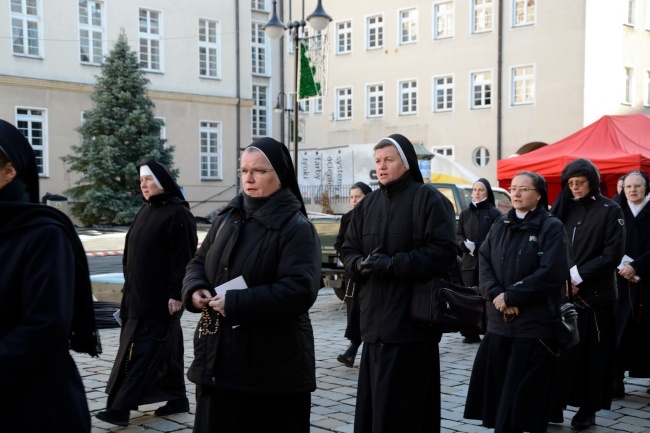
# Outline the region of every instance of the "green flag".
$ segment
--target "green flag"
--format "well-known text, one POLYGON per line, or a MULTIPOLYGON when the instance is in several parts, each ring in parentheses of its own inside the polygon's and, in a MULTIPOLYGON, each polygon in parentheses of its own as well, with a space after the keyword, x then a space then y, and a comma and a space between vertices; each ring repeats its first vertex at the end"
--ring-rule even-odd
POLYGON ((299 89, 299 99, 303 99, 319 95, 321 85, 314 80, 315 67, 311 66, 308 58, 306 54, 308 49, 307 45, 301 42, 300 45, 300 66, 299 89))

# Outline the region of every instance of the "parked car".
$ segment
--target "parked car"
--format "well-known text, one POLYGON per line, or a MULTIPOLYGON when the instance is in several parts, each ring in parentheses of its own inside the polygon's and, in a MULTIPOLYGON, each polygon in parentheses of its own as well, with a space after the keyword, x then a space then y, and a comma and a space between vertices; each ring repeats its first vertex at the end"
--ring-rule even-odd
MULTIPOLYGON (((459 217, 461 212, 468 207, 471 202, 472 196, 472 184, 433 183, 429 184, 430 185, 436 188, 452 202, 457 220, 459 217)), ((502 188, 496 187, 492 187, 495 198, 495 204, 502 214, 507 213, 512 207, 511 197, 508 191, 502 188)))

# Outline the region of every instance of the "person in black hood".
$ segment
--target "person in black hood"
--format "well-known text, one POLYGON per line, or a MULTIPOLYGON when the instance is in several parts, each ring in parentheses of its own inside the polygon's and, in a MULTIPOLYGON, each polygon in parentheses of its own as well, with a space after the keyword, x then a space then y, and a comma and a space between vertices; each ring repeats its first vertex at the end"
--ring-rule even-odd
POLYGON ((289 153, 284 145, 271 138, 265 137, 256 140, 244 150, 238 172, 242 180, 242 191, 220 213, 195 256, 188 265, 183 290, 183 302, 189 311, 203 314, 194 337, 194 359, 187 377, 197 385, 197 402, 194 432, 258 432, 277 429, 290 433, 308 433, 310 428, 311 393, 316 387, 313 331, 308 311, 315 301, 321 284, 321 254, 319 238, 312 223, 308 220, 289 153), (246 287, 217 294, 215 287, 242 276, 246 287))
POLYGON ((610 408, 611 404, 616 341, 614 310, 617 300, 616 269, 624 253, 625 235, 624 219, 620 206, 600 193, 600 177, 598 169, 588 159, 578 159, 568 164, 562 171, 561 182, 563 189, 553 205, 551 212, 563 222, 571 245, 570 295, 578 310, 579 344, 562 352, 560 356, 560 386, 557 405, 551 422, 560 422, 563 418, 561 411, 567 404, 579 408, 572 421, 572 426, 580 431, 595 424, 595 415, 598 410, 610 408))
POLYGON ((33 433, 42 431, 45 424, 51 432, 88 433, 91 429, 90 415, 83 384, 69 350, 96 356, 102 351, 96 327, 88 267, 85 252, 73 225, 64 213, 39 203, 39 182, 35 154, 27 139, 19 130, 4 120, 0 120, 0 301, 4 307, 3 318, 0 322, 0 388, 6 391, 0 410, 0 416, 5 430, 33 433), (34 416, 34 408, 38 408, 38 416, 34 416))
POLYGON ((148 157, 139 163, 140 185, 145 204, 136 215, 126 236, 123 260, 123 268, 125 281, 120 312, 122 323, 119 348, 106 390, 108 394, 107 408, 95 415, 98 419, 121 426, 128 425, 130 412, 140 405, 167 401, 153 413, 158 417, 189 411, 184 379, 183 339, 180 321, 182 314, 181 289, 186 266, 196 250, 198 242, 195 221, 178 185, 167 167, 148 157))
POLYGON ((437 277, 447 278, 456 257, 454 210, 450 202, 437 189, 424 185, 413 144, 401 134, 394 134, 379 141, 374 148, 375 164, 380 187, 368 195, 354 208, 342 249, 346 269, 355 279, 362 281, 359 293, 361 338, 364 343, 360 364, 354 429, 355 433, 376 433, 406 431, 414 433, 440 431, 440 376, 438 343, 441 335, 422 329, 410 322, 410 306, 415 284, 437 277))
MULTIPOLYGON (((461 258, 460 272, 464 285, 468 287, 477 286, 479 281, 478 254, 481 245, 493 223, 501 214, 495 206, 495 198, 489 182, 482 177, 472 185, 472 199, 467 209, 463 210, 460 215, 457 227, 456 241, 461 258)), ((463 343, 476 343, 481 341, 478 333, 463 332, 463 343)))

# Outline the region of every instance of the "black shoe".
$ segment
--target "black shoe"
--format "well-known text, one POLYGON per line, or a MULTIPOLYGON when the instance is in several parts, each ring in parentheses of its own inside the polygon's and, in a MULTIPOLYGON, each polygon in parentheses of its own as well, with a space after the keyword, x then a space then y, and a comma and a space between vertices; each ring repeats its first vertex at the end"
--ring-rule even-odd
POLYGON ((166 416, 178 413, 184 413, 189 412, 190 407, 189 404, 189 399, 185 398, 169 401, 163 406, 158 408, 154 413, 155 416, 166 416))
POLYGON ((476 335, 467 335, 462 341, 462 343, 469 344, 480 343, 481 341, 480 337, 477 333, 476 335))
POLYGON ((337 360, 341 363, 350 368, 354 367, 354 363, 358 349, 361 343, 362 342, 356 341, 351 341, 351 342, 344 354, 338 355, 337 360))
POLYGON ((580 409, 573 418, 571 424, 572 427, 577 430, 584 430, 589 428, 595 424, 595 412, 584 411, 580 409))
POLYGON ((129 411, 121 411, 109 408, 106 409, 106 410, 98 412, 95 416, 99 420, 120 426, 129 426, 129 419, 130 415, 129 411))
POLYGON ((549 422, 551 423, 560 424, 564 422, 563 411, 560 409, 553 411, 553 412, 549 418, 549 422))
POLYGON ((615 380, 614 383, 612 390, 612 398, 615 399, 621 399, 625 398, 625 389, 623 380, 619 380, 615 380))

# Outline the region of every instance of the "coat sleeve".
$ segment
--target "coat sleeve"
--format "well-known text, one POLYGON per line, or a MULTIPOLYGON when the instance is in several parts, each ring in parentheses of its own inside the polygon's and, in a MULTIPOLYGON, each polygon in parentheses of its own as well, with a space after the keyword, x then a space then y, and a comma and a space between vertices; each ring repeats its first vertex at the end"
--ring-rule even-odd
POLYGON ((73 314, 75 278, 74 255, 70 242, 63 230, 56 226, 48 225, 34 230, 30 237, 38 240, 25 249, 29 257, 24 268, 12 270, 21 273, 22 286, 13 288, 20 292, 20 321, 5 335, 0 338, 0 384, 4 390, 12 386, 22 386, 25 378, 35 371, 44 369, 57 358, 62 351, 67 352, 73 314))
POLYGON ((335 240, 334 247, 341 261, 343 261, 342 247, 345 239, 345 234, 349 226, 351 215, 351 211, 341 217, 339 231, 335 240))
POLYGON ((464 222, 467 216, 467 210, 463 210, 459 217, 456 234, 456 242, 459 254, 461 255, 464 253, 470 253, 464 243, 467 239, 464 226, 464 222))
POLYGON ((222 215, 219 219, 215 220, 202 243, 200 248, 196 252, 193 258, 190 260, 185 269, 185 275, 183 281, 183 286, 181 295, 181 299, 186 309, 191 312, 197 313, 201 311, 193 307, 192 302, 192 294, 200 288, 204 288, 212 292, 212 288, 205 273, 205 259, 223 219, 226 216, 222 215))
POLYGON ((341 249, 344 260, 344 265, 346 270, 352 278, 358 281, 364 280, 360 275, 357 269, 356 264, 359 259, 365 257, 363 250, 362 229, 361 223, 363 220, 363 212, 365 198, 353 209, 349 224, 344 236, 344 241, 341 249))
POLYGON ((183 280, 188 263, 192 258, 197 248, 198 240, 196 230, 196 224, 190 212, 185 207, 179 206, 178 212, 175 219, 168 228, 168 235, 170 249, 169 254, 169 264, 171 273, 167 288, 169 299, 182 300, 181 293, 183 285, 183 280))
POLYGON ((513 284, 507 288, 506 305, 519 307, 538 302, 550 296, 556 295, 568 277, 568 263, 567 236, 563 225, 557 218, 550 218, 546 220, 539 250, 539 266, 532 274, 513 284))
POLYGON ((497 225, 493 224, 481 246, 478 253, 479 265, 479 291, 484 299, 491 302, 500 294, 505 292, 505 289, 500 282, 493 265, 493 260, 492 253, 495 246, 493 246, 494 241, 494 236, 498 236, 497 225))
POLYGON ((226 300, 225 309, 228 320, 234 325, 259 324, 269 324, 285 322, 307 312, 315 301, 320 287, 321 273, 321 256, 320 241, 313 225, 300 214, 295 217, 301 220, 296 224, 290 223, 285 225, 287 232, 281 232, 278 242, 280 243, 278 263, 275 279, 272 283, 253 287, 243 290, 233 290, 226 293, 226 300))

